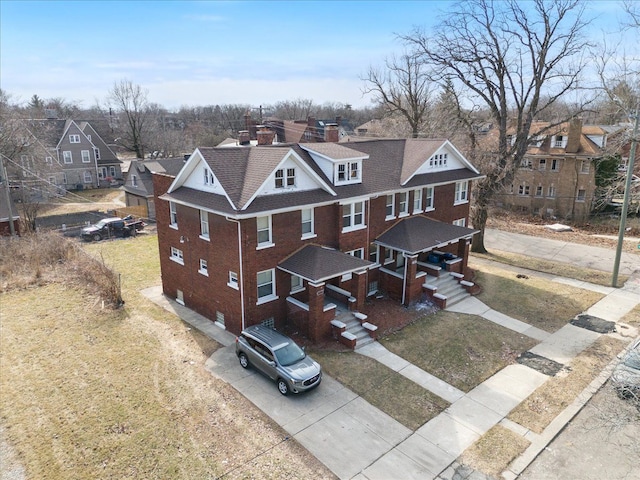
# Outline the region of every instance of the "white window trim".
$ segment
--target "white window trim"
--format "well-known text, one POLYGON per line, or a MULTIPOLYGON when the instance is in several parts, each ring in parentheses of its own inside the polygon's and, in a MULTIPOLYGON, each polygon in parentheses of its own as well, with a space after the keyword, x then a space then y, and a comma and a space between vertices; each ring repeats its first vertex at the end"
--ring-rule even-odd
POLYGON ((461 182, 456 182, 455 197, 454 205, 457 205, 469 203, 469 181, 459 181, 461 182), (465 199, 462 200, 458 197, 462 196, 460 194, 464 191, 465 195, 465 199), (458 190, 458 186, 460 186, 460 190, 458 190), (461 188, 464 187, 464 190, 461 188))
POLYGON ((360 248, 345 252, 346 253, 356 258, 364 259, 364 248, 360 248), (357 252, 360 252, 360 257, 356 257, 355 253, 357 252))
POLYGON ((232 288, 239 290, 239 287, 238 282, 239 282, 237 273, 232 271, 229 271, 228 276, 228 280, 227 285, 232 288), (235 278, 235 282, 231 279, 235 278))
POLYGON ((93 178, 91 172, 85 171, 83 175, 83 179, 84 183, 88 184, 93 182, 93 178))
POLYGON ((184 265, 184 260, 183 256, 185 254, 179 249, 175 247, 171 247, 171 250, 170 259, 175 262, 181 265, 184 265))
POLYGON ((204 239, 202 240, 210 241, 210 234, 208 217, 208 213, 204 210, 199 210, 200 214, 200 230, 201 232, 199 238, 204 239), (203 225, 205 225, 206 224, 206 233, 207 234, 203 233, 203 225), (204 214, 204 218, 203 220, 203 216, 204 214))
MULTIPOLYGON (((342 227, 342 233, 347 233, 367 228, 366 227, 365 216, 365 210, 366 208, 365 201, 360 201, 358 202, 346 203, 341 205, 342 208, 346 205, 350 205, 351 207, 350 215, 351 223, 348 227, 342 227), (356 215, 355 208, 356 204, 362 204, 362 213, 361 211, 362 219, 362 224, 354 224, 356 215)), ((341 218, 342 218, 344 222, 344 213, 341 218)))
POLYGON ((170 201, 169 203, 170 213, 170 220, 169 227, 178 230, 177 206, 175 203, 170 201), (175 220, 174 222, 174 218, 175 216, 175 220))
POLYGON ((203 259, 200 259, 199 264, 199 268, 198 273, 208 277, 209 276, 208 269, 204 269, 203 270, 202 265, 203 260, 206 264, 207 262, 207 261, 203 259))
POLYGON ((355 161, 351 161, 341 162, 336 163, 334 167, 334 185, 345 185, 350 184, 361 183, 362 175, 362 163, 359 159, 355 161), (345 180, 339 180, 339 166, 344 164, 345 168, 345 180), (352 166, 353 164, 357 165, 357 170, 358 174, 356 178, 351 178, 352 166))
POLYGON ((311 231, 307 233, 302 233, 301 238, 301 240, 304 240, 317 237, 317 234, 315 232, 315 219, 314 208, 309 208, 307 209, 302 209, 301 212, 301 227, 304 222, 302 220, 302 215, 305 210, 310 211, 310 215, 311 231))
POLYGON ((435 188, 433 187, 425 187, 425 197, 424 208, 424 212, 430 212, 435 210, 435 188), (427 204, 426 200, 429 198, 428 193, 429 189, 431 192, 431 197, 430 195, 431 200, 430 205, 427 205, 427 204))
POLYGON ((385 221, 387 221, 395 219, 396 203, 395 194, 390 194, 385 197, 385 221), (390 215, 386 213, 389 206, 388 200, 388 196, 392 198, 391 207, 391 213, 390 215))
POLYGON ((273 247, 275 244, 273 241, 272 215, 266 215, 268 216, 256 217, 256 232, 257 236, 256 238, 258 242, 258 232, 259 234, 258 225, 258 219, 266 217, 268 220, 268 229, 269 237, 267 241, 261 243, 257 243, 256 250, 261 250, 267 248, 273 247))
POLYGON ((290 294, 294 294, 305 290, 304 283, 304 282, 302 278, 296 275, 292 275, 291 278, 293 279, 294 277, 300 279, 300 284, 298 287, 294 288, 292 286, 290 293, 290 294))
POLYGON ((424 189, 420 188, 418 189, 414 189, 413 192, 413 199, 412 214, 419 214, 424 212, 423 207, 423 199, 422 201, 423 194, 423 190, 424 189), (417 204, 417 209, 416 206, 416 202, 417 204), (418 200, 417 202, 415 201, 418 200))
POLYGON ((452 224, 457 226, 466 227, 466 218, 461 218, 453 221, 452 224))
POLYGON ((409 216, 409 194, 406 190, 405 192, 400 192, 399 194, 400 198, 398 202, 398 218, 402 218, 408 216, 409 216), (403 194, 405 197, 405 203, 404 201, 405 207, 403 212, 401 209, 402 203, 401 199, 403 194))
MULTIPOLYGON (((270 271, 271 275, 272 293, 266 296, 262 297, 258 297, 256 305, 259 305, 270 302, 279 298, 276 293, 276 280, 275 269, 267 269, 269 270, 264 270, 256 273, 256 279, 259 274, 270 271)), ((256 282, 256 295, 258 292, 260 285, 256 282)))
POLYGON ((69 137, 69 143, 74 144, 76 144, 81 143, 81 139, 79 134, 70 134, 69 137))
POLYGON ((66 164, 72 164, 73 162, 73 156, 71 151, 63 151, 63 163, 66 164), (67 161, 67 152, 68 154, 68 160, 70 161, 67 161))
POLYGON ((82 163, 90 163, 91 161, 90 151, 88 150, 81 150, 81 159, 82 163), (86 153, 86 161, 85 158, 85 151, 86 153))
MULTIPOLYGON (((376 260, 374 263, 374 266, 379 265, 380 265, 380 246, 376 244, 374 244, 376 260)), ((369 261, 371 261, 371 254, 372 252, 371 247, 370 245, 369 252, 369 261)))
POLYGON ((393 250, 389 248, 385 248, 385 252, 384 265, 386 265, 394 262, 395 260, 393 253, 394 252, 393 250))

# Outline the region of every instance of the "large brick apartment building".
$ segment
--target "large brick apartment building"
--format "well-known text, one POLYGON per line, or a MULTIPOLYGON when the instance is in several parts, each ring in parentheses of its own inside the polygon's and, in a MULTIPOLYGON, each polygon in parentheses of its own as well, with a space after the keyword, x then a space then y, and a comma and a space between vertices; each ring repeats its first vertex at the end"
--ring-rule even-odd
MULTIPOLYGON (((330 335, 337 303, 343 301, 351 311, 360 311, 368 295, 384 292, 406 306, 425 295, 425 280, 429 271, 436 275, 441 268, 454 272, 459 280, 464 279, 471 236, 477 231, 467 228, 471 182, 482 176, 448 140, 416 139, 374 140, 343 143, 302 143, 196 149, 177 176, 153 174, 160 259, 164 293, 236 334, 248 325, 263 323, 281 328, 291 325, 314 342, 330 335)), ((274 136, 264 135, 264 144, 274 136)))

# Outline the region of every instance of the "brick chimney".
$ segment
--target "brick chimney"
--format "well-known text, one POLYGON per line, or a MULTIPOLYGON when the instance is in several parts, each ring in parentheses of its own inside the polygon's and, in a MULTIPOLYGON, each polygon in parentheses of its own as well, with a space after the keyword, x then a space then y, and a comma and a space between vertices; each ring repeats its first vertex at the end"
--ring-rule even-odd
POLYGON ((339 140, 339 133, 337 124, 332 124, 326 123, 324 130, 324 141, 327 142, 337 143, 339 140))
POLYGON ((249 131, 247 130, 243 130, 238 132, 239 136, 238 140, 240 145, 250 145, 250 138, 249 131))
POLYGON ((275 133, 266 126, 264 125, 258 125, 256 134, 257 136, 257 145, 272 145, 275 133))
POLYGON ((572 118, 569 123, 568 135, 567 142, 565 150, 566 153, 577 153, 580 147, 580 143, 582 132, 582 118, 572 118))

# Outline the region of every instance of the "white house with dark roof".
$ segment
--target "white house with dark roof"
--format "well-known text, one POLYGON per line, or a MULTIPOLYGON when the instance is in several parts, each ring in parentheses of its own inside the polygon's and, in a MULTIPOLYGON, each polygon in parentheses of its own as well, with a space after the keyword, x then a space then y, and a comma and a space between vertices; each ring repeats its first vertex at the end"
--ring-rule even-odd
POLYGON ((368 332, 375 330, 375 311, 362 315, 367 296, 384 293, 408 306, 426 294, 443 307, 455 294, 442 291, 447 281, 459 289, 471 283, 465 281, 470 240, 476 231, 467 227, 471 182, 482 176, 449 141, 442 139, 380 139, 345 143, 306 143, 196 149, 177 176, 154 174, 154 187, 163 289, 166 294, 236 334, 249 325, 261 323, 295 330, 316 342, 335 333, 349 345, 362 344, 368 332), (345 331, 350 317, 362 320, 370 329, 356 325, 353 332, 345 331))

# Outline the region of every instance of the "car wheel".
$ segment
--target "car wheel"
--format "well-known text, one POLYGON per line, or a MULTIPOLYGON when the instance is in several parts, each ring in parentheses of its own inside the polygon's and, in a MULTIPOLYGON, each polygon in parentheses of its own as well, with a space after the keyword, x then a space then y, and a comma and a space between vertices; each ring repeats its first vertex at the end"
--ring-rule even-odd
POLYGON ((249 368, 249 362, 247 357, 244 353, 240 353, 239 356, 239 361, 241 366, 246 369, 249 368))
POLYGON ((96 234, 93 235, 93 240, 96 241, 100 241, 102 239, 101 235, 96 233, 96 234))
POLYGON ((285 396, 289 394, 289 387, 286 381, 282 379, 278 379, 277 384, 278 389, 281 394, 285 396))

